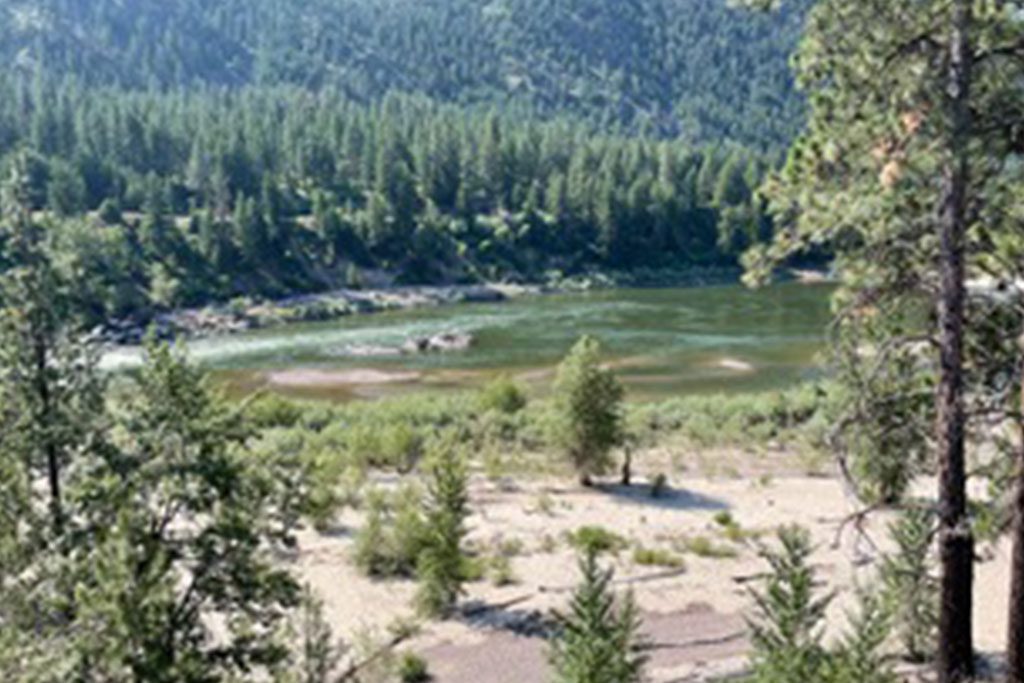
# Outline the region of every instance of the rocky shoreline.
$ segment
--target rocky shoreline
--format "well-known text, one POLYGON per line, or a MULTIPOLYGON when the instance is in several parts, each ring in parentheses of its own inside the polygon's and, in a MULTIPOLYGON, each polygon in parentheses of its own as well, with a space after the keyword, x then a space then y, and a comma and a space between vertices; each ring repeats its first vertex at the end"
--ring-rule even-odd
MULTIPOLYGON (((295 323, 329 321, 353 315, 464 303, 494 303, 524 296, 560 291, 544 286, 497 284, 467 285, 395 287, 378 289, 343 289, 324 293, 289 297, 271 302, 240 299, 225 304, 175 311, 155 316, 149 323, 123 320, 110 322, 99 331, 100 338, 109 346, 135 346, 141 344, 151 329, 158 339, 194 339, 233 334, 295 323)), ((462 339, 431 339, 423 342, 429 347, 472 343, 462 339)))
MULTIPOLYGON (((242 297, 225 303, 161 313, 148 320, 113 320, 100 327, 96 332, 104 344, 111 347, 141 345, 150 329, 161 340, 189 340, 228 335, 296 323, 330 321, 353 315, 464 303, 493 303, 531 295, 583 292, 620 287, 653 287, 700 286, 731 283, 739 280, 741 272, 737 268, 707 267, 680 271, 655 269, 621 273, 596 272, 565 277, 557 273, 549 274, 544 284, 518 284, 494 283, 449 285, 389 286, 376 288, 340 289, 322 293, 298 295, 270 301, 242 297)), ((430 341, 427 346, 461 345, 465 340, 437 340, 437 345, 430 341)))

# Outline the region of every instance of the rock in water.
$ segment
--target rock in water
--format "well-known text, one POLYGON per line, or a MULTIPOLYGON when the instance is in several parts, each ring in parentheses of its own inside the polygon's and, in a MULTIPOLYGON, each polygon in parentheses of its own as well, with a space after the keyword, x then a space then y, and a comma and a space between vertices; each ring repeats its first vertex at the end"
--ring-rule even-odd
POLYGON ((438 352, 448 352, 463 351, 469 349, 474 341, 474 336, 468 333, 454 332, 456 333, 443 333, 435 335, 410 338, 402 347, 403 352, 412 354, 438 352))

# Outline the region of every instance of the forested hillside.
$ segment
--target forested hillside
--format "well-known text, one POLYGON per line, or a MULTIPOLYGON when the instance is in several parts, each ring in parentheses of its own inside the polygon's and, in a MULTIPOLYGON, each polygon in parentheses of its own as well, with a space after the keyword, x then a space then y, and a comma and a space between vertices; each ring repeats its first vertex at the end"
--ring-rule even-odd
POLYGON ((0 173, 14 177, 24 207, 50 215, 50 235, 98 321, 115 317, 147 318, 157 311, 243 296, 270 297, 359 283, 370 270, 408 284, 513 278, 535 280, 596 269, 735 267, 739 253, 771 232, 754 189, 799 125, 801 107, 785 64, 802 16, 799 5, 777 15, 743 13, 718 0, 369 0, 0 0, 0 57, 13 66, 0 74, 0 173))
POLYGON ((591 127, 569 121, 531 123, 395 95, 372 107, 291 87, 246 89, 230 94, 131 94, 60 86, 27 88, 17 80, 0 81, 0 158, 6 158, 26 207, 53 215, 51 235, 80 280, 80 289, 99 320, 242 295, 274 296, 357 283, 365 269, 385 269, 403 282, 423 283, 512 278, 543 279, 550 268, 570 274, 588 268, 679 267, 734 264, 739 252, 766 233, 767 224, 753 190, 767 162, 739 147, 692 148, 679 142, 596 134, 591 127))
POLYGON ((794 45, 803 13, 799 2, 778 15, 762 16, 728 8, 723 0, 255 0, 0 0, 0 58, 27 73, 72 74, 91 84, 113 84, 135 88, 207 85, 226 86, 288 84, 317 89, 330 86, 363 103, 395 91, 421 94, 447 102, 521 106, 544 115, 570 114, 606 125, 623 123, 700 142, 729 139, 758 147, 780 147, 789 141, 800 120, 800 102, 793 95, 786 56, 794 45))

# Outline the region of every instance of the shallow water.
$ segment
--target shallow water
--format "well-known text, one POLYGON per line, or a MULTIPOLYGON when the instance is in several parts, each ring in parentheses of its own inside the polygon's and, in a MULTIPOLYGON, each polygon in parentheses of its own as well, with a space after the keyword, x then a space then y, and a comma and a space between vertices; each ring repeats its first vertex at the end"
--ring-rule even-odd
MULTIPOLYGON (((291 395, 345 399, 399 393, 425 387, 440 388, 474 386, 499 373, 509 373, 542 390, 549 381, 554 367, 581 334, 595 335, 603 342, 607 357, 635 399, 651 399, 696 392, 737 392, 781 388, 815 375, 829 310, 827 286, 790 283, 755 292, 736 285, 692 288, 611 290, 582 294, 530 297, 497 304, 469 304, 358 316, 327 323, 303 324, 193 342, 190 346, 192 357, 212 368, 236 394, 267 386, 291 395), (468 352, 367 358, 352 352, 357 347, 398 346, 411 336, 438 334, 447 330, 473 333, 476 342, 468 352), (325 370, 319 381, 310 382, 311 372, 287 378, 286 370, 325 370)), ((131 354, 107 358, 110 365, 131 361, 131 354)))

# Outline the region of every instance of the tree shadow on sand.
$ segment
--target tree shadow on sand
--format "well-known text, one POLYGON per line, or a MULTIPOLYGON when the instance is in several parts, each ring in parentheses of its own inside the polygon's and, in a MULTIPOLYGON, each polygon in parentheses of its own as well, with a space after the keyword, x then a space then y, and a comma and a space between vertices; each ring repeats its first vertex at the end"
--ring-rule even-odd
POLYGON ((730 506, 723 500, 685 489, 666 485, 658 488, 656 496, 653 487, 649 484, 635 484, 628 486, 617 484, 599 484, 593 487, 595 491, 611 496, 627 504, 671 510, 693 510, 716 511, 728 510, 730 506))
POLYGON ((462 603, 456 613, 455 618, 471 628, 488 631, 502 631, 521 637, 546 639, 550 637, 555 626, 550 614, 534 609, 520 609, 515 606, 534 598, 535 594, 529 594, 501 603, 492 603, 481 600, 473 600, 462 603))

